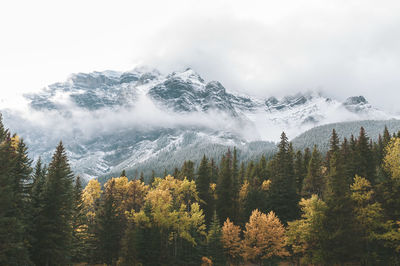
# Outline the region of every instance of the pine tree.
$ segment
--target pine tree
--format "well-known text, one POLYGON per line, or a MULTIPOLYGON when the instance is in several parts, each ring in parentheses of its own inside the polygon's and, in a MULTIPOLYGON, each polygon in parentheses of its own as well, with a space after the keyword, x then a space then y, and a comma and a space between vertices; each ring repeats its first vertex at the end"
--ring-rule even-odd
POLYGON ((23 215, 24 210, 20 209, 22 202, 20 198, 21 196, 21 180, 17 180, 22 176, 18 176, 18 172, 23 169, 16 169, 18 164, 17 159, 17 151, 13 145, 9 132, 4 129, 0 115, 0 265, 30 265, 28 250, 26 246, 26 226, 23 215))
POLYGON ((302 192, 302 196, 308 198, 315 194, 321 198, 325 183, 324 182, 324 178, 322 172, 322 156, 320 152, 318 151, 317 146, 314 146, 314 148, 309 163, 307 175, 305 179, 304 180, 302 192))
POLYGON ((326 218, 324 221, 325 237, 322 244, 323 248, 323 258, 326 263, 338 263, 338 264, 355 261, 357 260, 357 253, 359 245, 359 239, 357 234, 356 225, 352 209, 352 203, 350 197, 350 189, 348 185, 348 179, 345 175, 343 163, 339 150, 339 142, 335 130, 333 130, 330 143, 329 158, 329 169, 327 183, 324 193, 324 200, 327 205, 326 218))
POLYGON ((72 227, 73 228, 72 235, 72 260, 75 262, 81 262, 87 260, 87 253, 86 240, 89 238, 87 218, 84 211, 83 196, 82 186, 80 177, 78 176, 75 181, 75 184, 73 192, 73 200, 72 227))
POLYGON ((211 259, 213 263, 213 265, 225 265, 224 254, 223 246, 221 241, 222 237, 222 230, 220 224, 220 222, 215 211, 211 221, 208 232, 207 237, 207 257, 211 259))
POLYGON ((375 183, 375 168, 372 151, 371 150, 369 144, 369 140, 363 127, 361 127, 359 136, 356 147, 356 174, 357 174, 364 177, 368 180, 373 184, 375 183))
POLYGON ((239 179, 239 171, 238 167, 237 150, 235 146, 233 152, 232 165, 232 202, 233 206, 232 207, 233 211, 232 216, 233 214, 232 219, 234 222, 238 222, 239 218, 239 201, 238 203, 240 186, 239 179))
POLYGON ((123 169, 120 175, 120 177, 126 177, 127 176, 126 173, 125 169, 123 169))
POLYGON ((268 192, 268 202, 270 210, 274 211, 281 220, 285 223, 296 218, 299 214, 298 203, 299 198, 296 191, 296 182, 294 174, 293 161, 293 153, 285 133, 283 132, 281 136, 281 141, 278 146, 279 150, 270 165, 272 175, 271 180, 272 183, 268 192))
POLYGON ((36 262, 41 260, 38 256, 39 251, 45 244, 43 238, 41 234, 41 229, 44 228, 44 224, 47 218, 43 216, 43 193, 46 180, 47 170, 46 166, 41 164, 43 163, 40 157, 37 162, 34 170, 33 181, 31 192, 31 199, 32 221, 32 225, 30 229, 31 233, 32 240, 31 247, 31 252, 32 260, 36 262))
POLYGON ((185 161, 181 169, 179 177, 182 181, 185 178, 187 178, 189 181, 194 180, 194 163, 192 161, 188 160, 189 161, 185 161))
POLYGON ((122 237, 121 233, 121 221, 119 215, 117 211, 117 205, 115 197, 115 180, 113 179, 108 182, 102 195, 101 202, 98 212, 96 215, 96 230, 95 232, 98 243, 97 244, 97 258, 100 258, 100 263, 106 263, 107 265, 111 265, 117 261, 120 249, 120 245, 122 237))
POLYGON ((302 189, 303 185, 303 182, 307 174, 307 170, 306 166, 304 162, 303 155, 301 151, 297 151, 295 155, 294 167, 294 171, 296 180, 296 190, 298 194, 301 194, 302 189))
POLYGON ((73 210, 73 177, 63 144, 60 142, 53 157, 48 169, 42 195, 42 208, 38 215, 42 218, 42 223, 35 234, 40 238, 36 240, 42 245, 35 250, 36 259, 35 264, 40 265, 69 264, 71 253, 71 243, 72 229, 71 222, 73 210))
POLYGON ((218 181, 216 189, 217 199, 216 206, 218 215, 222 220, 226 220, 228 218, 232 219, 234 215, 233 208, 234 204, 233 203, 233 186, 232 182, 231 159, 231 155, 229 150, 228 153, 222 157, 218 181))
POLYGON ((142 182, 144 182, 144 173, 142 172, 141 171, 139 180, 142 182))
POLYGON ((212 217, 213 209, 213 204, 214 204, 211 193, 210 188, 211 171, 209 167, 209 163, 208 160, 204 154, 203 157, 200 163, 199 168, 197 174, 196 183, 196 187, 199 194, 199 198, 203 201, 199 203, 201 208, 204 212, 206 224, 207 225, 209 225, 212 217))

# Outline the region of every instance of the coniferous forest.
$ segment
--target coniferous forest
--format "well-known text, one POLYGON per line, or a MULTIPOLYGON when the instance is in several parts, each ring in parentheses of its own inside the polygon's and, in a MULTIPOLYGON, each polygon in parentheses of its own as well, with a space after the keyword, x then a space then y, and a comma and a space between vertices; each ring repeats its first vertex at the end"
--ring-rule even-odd
POLYGON ((283 132, 276 154, 268 160, 263 156, 257 161, 239 162, 236 148, 229 149, 219 162, 205 156, 198 165, 188 159, 182 163, 182 168, 158 177, 127 177, 124 172, 102 184, 93 178, 87 184, 72 172, 63 143, 59 142, 49 165, 39 160, 33 163, 22 137, 9 131, 2 123, 0 118, 0 265, 236 265, 400 265, 400 133, 394 134, 384 128, 377 142, 373 142, 362 127, 358 136, 340 140, 335 131, 331 132, 329 152, 323 153, 315 146, 296 152, 283 132))

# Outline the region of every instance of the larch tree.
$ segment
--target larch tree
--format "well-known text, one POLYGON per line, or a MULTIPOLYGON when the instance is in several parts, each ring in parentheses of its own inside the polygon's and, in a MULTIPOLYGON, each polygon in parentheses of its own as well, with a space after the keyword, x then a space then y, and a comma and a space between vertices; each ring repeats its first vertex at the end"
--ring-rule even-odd
POLYGON ((250 217, 249 222, 245 224, 244 238, 241 244, 242 250, 242 255, 245 261, 252 261, 262 265, 263 261, 275 259, 289 255, 285 247, 286 245, 286 240, 285 229, 276 215, 272 211, 267 215, 255 209, 250 217))
POLYGON ((230 264, 238 262, 240 259, 241 250, 240 227, 231 222, 229 218, 227 218, 223 225, 222 230, 222 242, 225 254, 230 264))

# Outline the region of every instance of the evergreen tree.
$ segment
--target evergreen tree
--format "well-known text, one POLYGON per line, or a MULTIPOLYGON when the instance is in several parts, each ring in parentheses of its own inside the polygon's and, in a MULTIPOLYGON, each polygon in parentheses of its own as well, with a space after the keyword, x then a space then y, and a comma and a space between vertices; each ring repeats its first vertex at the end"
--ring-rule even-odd
POLYGON ((96 221, 96 230, 95 232, 98 243, 97 246, 97 258, 100 258, 100 263, 106 263, 107 265, 111 265, 117 261, 120 249, 120 245, 122 237, 121 233, 121 221, 117 209, 117 205, 115 197, 116 192, 115 189, 115 180, 110 180, 107 184, 107 186, 101 197, 101 201, 96 221))
POLYGON ((207 225, 209 225, 212 217, 213 209, 213 202, 212 195, 210 189, 210 183, 211 171, 209 167, 209 163, 208 160, 204 154, 203 157, 200 163, 199 168, 197 174, 196 183, 196 187, 198 192, 199 198, 203 201, 199 203, 201 208, 204 212, 206 224, 207 225))
POLYGON ((192 161, 188 160, 189 161, 185 161, 181 169, 179 178, 182 180, 186 177, 189 181, 194 180, 194 163, 192 161))
POLYGON ((42 207, 38 215, 41 217, 42 223, 35 234, 39 239, 36 240, 42 245, 36 247, 35 254, 35 263, 38 265, 53 265, 68 264, 71 256, 71 242, 72 230, 71 221, 73 210, 73 177, 63 144, 60 142, 53 157, 48 169, 42 195, 42 207))
POLYGON ((86 242, 89 236, 88 231, 88 227, 87 218, 84 212, 84 207, 82 195, 82 186, 80 177, 78 176, 75 181, 75 184, 73 192, 73 198, 74 204, 73 202, 72 225, 73 230, 72 233, 72 260, 75 262, 81 262, 86 260, 87 251, 86 242))
POLYGON ((345 175, 342 158, 340 157, 338 137, 334 129, 333 131, 330 143, 329 158, 329 169, 327 183, 324 193, 324 198, 327 205, 326 216, 324 220, 325 237, 322 244, 323 248, 323 255, 325 263, 340 264, 357 261, 357 253, 359 244, 354 216, 352 212, 352 204, 350 196, 350 189, 348 185, 348 180, 345 175))
POLYGON ((372 151, 371 151, 369 143, 369 140, 363 127, 361 127, 360 132, 360 134, 357 142, 356 151, 356 173, 360 176, 364 177, 373 184, 374 184, 375 180, 375 168, 372 151))
POLYGON ((233 213, 232 219, 234 222, 238 222, 239 218, 239 201, 238 203, 240 186, 239 179, 239 171, 238 166, 239 168, 237 156, 237 150, 235 146, 233 152, 232 165, 232 199, 233 207, 232 205, 233 213))
POLYGON ((232 182, 231 159, 231 154, 229 150, 226 155, 223 156, 221 161, 218 181, 216 189, 217 199, 216 205, 218 217, 220 217, 223 221, 228 218, 232 219, 234 215, 233 208, 234 204, 233 203, 233 186, 232 182))
POLYGON ((320 152, 318 151, 317 146, 314 146, 314 147, 311 158, 309 164, 306 178, 304 180, 302 192, 302 196, 308 198, 309 198, 314 194, 319 195, 317 196, 321 198, 324 187, 324 178, 322 172, 322 156, 320 152))
POLYGON ((126 177, 127 176, 126 173, 125 169, 123 169, 120 175, 120 177, 126 177))
POLYGON ((144 182, 144 173, 142 172, 141 171, 139 180, 142 182, 144 182))
POLYGON ((222 232, 220 222, 215 211, 211 221, 208 232, 207 237, 207 257, 211 259, 214 266, 215 265, 225 265, 224 252, 223 246, 221 241, 222 237, 222 232))
POLYGON ((296 191, 296 182, 294 174, 293 159, 293 153, 285 133, 283 132, 281 136, 281 140, 278 146, 279 149, 270 166, 272 175, 271 179, 272 183, 268 192, 268 202, 270 209, 276 213, 283 223, 294 219, 299 215, 298 204, 299 198, 296 191))
POLYGON ((30 229, 32 238, 31 243, 31 255, 33 261, 41 261, 37 254, 41 247, 45 245, 44 241, 45 241, 41 235, 41 230, 44 226, 46 219, 43 215, 43 211, 42 210, 44 201, 43 198, 43 192, 45 184, 47 171, 46 166, 42 164, 41 158, 39 158, 34 169, 32 189, 31 192, 31 200, 32 220, 32 224, 30 229))
POLYGON ((28 251, 25 240, 26 240, 26 226, 23 215, 23 211, 21 207, 22 202, 20 198, 21 194, 20 180, 16 179, 19 178, 18 173, 20 169, 16 169, 18 164, 17 159, 18 155, 10 137, 8 130, 5 130, 0 117, 0 265, 29 265, 30 263, 28 251))
POLYGON ((306 166, 304 162, 303 155, 301 151, 297 151, 295 155, 294 167, 294 171, 296 180, 296 190, 298 194, 301 194, 304 178, 305 178, 307 174, 307 170, 306 166))

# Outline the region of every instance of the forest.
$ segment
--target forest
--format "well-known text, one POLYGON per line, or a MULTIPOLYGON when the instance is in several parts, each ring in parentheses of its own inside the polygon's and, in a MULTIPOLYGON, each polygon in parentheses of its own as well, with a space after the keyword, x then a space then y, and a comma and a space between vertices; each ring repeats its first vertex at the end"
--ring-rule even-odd
POLYGON ((125 172, 102 183, 95 179, 85 182, 72 172, 63 143, 59 143, 49 165, 38 159, 34 164, 28 155, 28 149, 22 137, 9 131, 3 124, 0 117, 0 265, 234 265, 400 265, 400 133, 390 133, 385 127, 376 142, 372 142, 362 126, 358 136, 340 140, 334 129, 331 133, 329 150, 323 153, 316 146, 296 151, 283 132, 276 154, 270 158, 262 157, 255 161, 239 161, 236 148, 228 149, 219 162, 205 156, 198 165, 189 158, 172 173, 165 172, 162 177, 126 176, 125 172))

